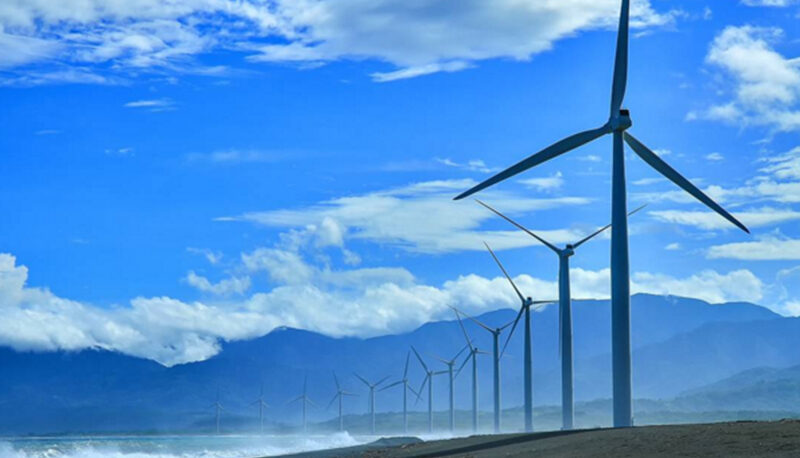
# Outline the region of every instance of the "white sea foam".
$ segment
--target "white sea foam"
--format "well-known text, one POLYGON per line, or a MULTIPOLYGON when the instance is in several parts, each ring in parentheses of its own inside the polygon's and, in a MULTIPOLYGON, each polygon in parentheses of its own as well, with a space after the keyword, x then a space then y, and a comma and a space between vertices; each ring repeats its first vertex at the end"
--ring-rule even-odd
POLYGON ((136 437, 95 437, 13 438, 0 442, 0 458, 188 458, 192 457, 205 458, 236 458, 270 456, 316 450, 353 446, 363 443, 346 433, 338 433, 329 435, 287 436, 272 435, 258 436, 158 436, 136 437))

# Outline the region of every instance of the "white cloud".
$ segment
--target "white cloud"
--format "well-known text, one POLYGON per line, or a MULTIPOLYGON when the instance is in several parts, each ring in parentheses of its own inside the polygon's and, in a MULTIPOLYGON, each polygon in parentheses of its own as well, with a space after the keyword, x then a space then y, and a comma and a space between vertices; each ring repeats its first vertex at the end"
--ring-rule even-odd
MULTIPOLYGON (((428 253, 441 253, 465 250, 482 250, 484 239, 498 249, 537 245, 535 240, 516 229, 497 231, 482 231, 478 229, 484 221, 497 218, 492 213, 469 200, 453 202, 453 196, 475 184, 472 180, 444 180, 418 183, 398 188, 330 200, 307 208, 245 213, 239 219, 277 228, 304 228, 318 225, 327 218, 339 224, 348 238, 396 246, 412 251, 428 253)), ((481 198, 512 216, 527 212, 588 204, 590 199, 575 197, 527 198, 496 191, 489 191, 481 198)), ((584 236, 583 232, 565 229, 536 231, 554 243, 574 242, 584 236)))
POLYGON ((713 259, 718 258, 744 260, 791 260, 793 261, 800 260, 800 240, 794 239, 789 239, 769 236, 757 241, 725 244, 713 246, 708 250, 708 257, 713 259))
POLYGON ((712 106, 703 112, 690 113, 689 119, 703 118, 722 121, 742 125, 763 125, 779 131, 791 131, 800 129, 800 60, 780 54, 772 46, 783 38, 784 33, 782 29, 747 26, 729 26, 714 39, 706 59, 708 63, 722 68, 732 80, 732 99, 712 106))
MULTIPOLYGON (((691 226, 706 230, 718 230, 737 229, 732 224, 713 211, 698 211, 664 210, 648 212, 649 214, 659 220, 670 223, 691 226)), ((755 211, 734 212, 734 216, 751 229, 761 227, 774 225, 792 221, 800 220, 800 212, 789 209, 779 209, 766 207, 755 211)))
POLYGON ((523 179, 518 181, 525 186, 535 190, 547 192, 556 190, 562 187, 564 183, 563 174, 560 171, 549 177, 543 177, 523 179))
POLYGON ((125 103, 123 106, 127 108, 140 108, 147 109, 152 112, 165 111, 173 109, 175 105, 174 101, 168 98, 163 98, 157 99, 138 100, 125 103))
POLYGON ((238 277, 234 276, 229 278, 223 279, 216 283, 213 283, 203 276, 197 274, 193 271, 190 271, 185 278, 187 283, 200 291, 217 295, 243 294, 251 287, 251 280, 248 276, 238 277))
POLYGON ((800 147, 796 147, 789 152, 768 158, 763 161, 769 164, 762 168, 761 172, 772 174, 775 178, 783 180, 800 180, 800 147))
POLYGON ((674 242, 665 246, 665 250, 672 251, 678 251, 682 249, 682 247, 680 243, 674 242))
POLYGON ((282 160, 284 155, 272 152, 252 150, 228 149, 206 153, 191 153, 186 155, 186 160, 190 162, 203 162, 215 164, 226 165, 253 163, 270 163, 282 160))
POLYGON ((717 152, 713 152, 705 156, 705 159, 710 161, 714 161, 715 162, 724 160, 724 156, 721 154, 717 152))
POLYGON ((778 7, 787 7, 798 2, 795 0, 741 0, 741 3, 748 6, 755 6, 778 7))
POLYGON ((448 158, 435 158, 434 160, 439 163, 446 166, 470 171, 474 171, 484 173, 489 173, 496 170, 495 168, 491 168, 487 166, 483 160, 477 159, 470 160, 466 163, 459 163, 448 158))
POLYGON ((218 264, 222 260, 223 256, 221 252, 209 250, 210 249, 203 249, 192 247, 187 247, 186 250, 191 253, 201 255, 206 258, 209 263, 213 265, 218 264))
MULTIPOLYGON (((293 259, 291 267, 281 266, 278 261, 288 259, 277 249, 259 249, 242 257, 245 264, 268 270, 271 276, 289 281, 237 301, 186 302, 170 297, 135 297, 128 305, 103 308, 61 298, 46 290, 26 286, 28 272, 24 266, 17 266, 14 256, 0 254, 0 343, 21 350, 75 350, 87 348, 103 348, 152 359, 169 365, 209 358, 220 350, 220 341, 252 338, 262 335, 279 326, 298 327, 335 336, 369 336, 409 331, 428 321, 451 317, 449 306, 457 305, 468 313, 478 313, 504 307, 516 307, 519 301, 503 276, 485 278, 472 274, 460 276, 437 287, 418 283, 411 273, 401 268, 369 268, 338 271, 310 265, 302 258, 293 259), (304 282, 286 272, 298 269, 307 273, 304 282)), ((759 300, 762 284, 748 271, 740 270, 724 274, 708 270, 683 279, 661 274, 637 273, 633 275, 632 291, 681 295, 716 302, 735 300, 759 300)), ((606 297, 609 289, 609 269, 595 271, 571 269, 574 297, 606 297)), ((557 283, 517 274, 515 280, 523 292, 538 299, 556 298, 557 283)), ((198 286, 214 288, 213 284, 197 280, 198 286)))
MULTIPOLYGON (((275 0, 266 2, 258 0, 133 0, 112 2, 101 0, 32 0, 6 2, 0 5, 0 43, 5 51, 0 65, 8 67, 53 63, 64 66, 96 66, 101 72, 122 74, 154 68, 178 72, 215 73, 226 69, 199 65, 196 56, 219 49, 235 50, 250 54, 250 60, 299 63, 308 66, 341 59, 372 59, 387 63, 392 68, 371 74, 376 81, 387 81, 433 73, 462 70, 483 59, 504 58, 523 60, 551 48, 555 41, 583 31, 615 26, 620 3, 615 0, 574 0, 570 2, 520 2, 516 0, 501 0, 490 3, 472 0, 454 3, 423 0, 412 4, 399 0, 275 0)), ((660 14, 653 10, 648 0, 637 0, 632 5, 632 26, 640 28, 671 23, 677 12, 660 14)))

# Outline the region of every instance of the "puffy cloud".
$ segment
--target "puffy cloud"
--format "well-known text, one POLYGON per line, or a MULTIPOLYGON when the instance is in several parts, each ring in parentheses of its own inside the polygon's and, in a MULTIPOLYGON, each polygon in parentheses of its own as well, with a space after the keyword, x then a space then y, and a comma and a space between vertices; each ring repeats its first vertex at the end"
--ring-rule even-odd
MULTIPOLYGON (((27 268, 17 265, 14 256, 0 253, 0 343, 21 350, 76 350, 86 348, 104 348, 155 360, 168 365, 210 358, 220 350, 220 341, 252 338, 262 335, 279 326, 292 326, 337 336, 369 336, 409 331, 428 321, 450 317, 450 306, 458 306, 468 313, 478 313, 504 307, 516 307, 519 301, 504 277, 486 278, 471 274, 462 276, 438 286, 421 284, 406 269, 385 267, 338 270, 313 266, 301 258, 293 259, 294 267, 307 272, 306 281, 296 281, 295 277, 274 273, 279 267, 271 262, 285 254, 257 250, 243 258, 243 263, 270 270, 270 274, 287 280, 270 289, 236 301, 188 302, 168 297, 135 297, 129 305, 104 308, 60 298, 45 289, 26 287, 27 268)), ((729 300, 759 300, 762 285, 750 272, 742 270, 723 274, 708 270, 683 279, 662 274, 635 273, 632 285, 633 291, 683 295, 718 302, 729 300)), ((609 289, 609 270, 591 271, 578 268, 571 270, 574 297, 606 297, 609 289)), ((555 299, 557 292, 557 283, 519 274, 514 279, 525 295, 536 293, 535 299, 555 299)))
MULTIPOLYGON (((473 0, 454 3, 422 0, 411 3, 399 0, 175 0, 167 2, 152 0, 107 1, 101 0, 10 0, 0 5, 0 40, 3 50, 0 66, 10 67, 53 62, 68 66, 93 66, 87 73, 146 69, 156 67, 173 71, 208 73, 224 72, 226 68, 201 66, 192 58, 206 52, 222 49, 246 52, 253 61, 284 62, 314 64, 343 59, 372 59, 390 64, 392 69, 371 74, 376 81, 388 81, 439 72, 459 71, 480 60, 502 57, 523 60, 552 47, 553 42, 580 32, 615 25, 620 2, 613 0, 575 0, 568 2, 520 2, 516 0, 502 0, 489 3, 473 0)), ((633 27, 646 27, 672 22, 676 13, 660 14, 653 10, 648 0, 633 1, 633 27)), ((13 80, 19 83, 36 84, 47 80, 26 78, 13 80)))
POLYGON ((708 63, 720 67, 733 79, 733 99, 713 106, 701 113, 690 113, 689 119, 705 118, 743 125, 763 125, 779 131, 791 131, 800 129, 800 62, 797 58, 786 57, 776 51, 772 46, 783 38, 784 33, 782 29, 748 26, 729 26, 714 39, 706 59, 708 63))
MULTIPOLYGON (((335 223, 347 238, 381 243, 400 247, 411 251, 427 253, 441 253, 468 250, 482 250, 484 239, 497 249, 537 245, 535 240, 514 228, 504 231, 482 231, 478 229, 483 221, 496 218, 492 213, 470 201, 452 202, 453 195, 475 184, 472 180, 443 180, 417 183, 398 188, 330 200, 307 208, 247 213, 235 218, 268 226, 282 228, 316 228, 327 219, 335 223)), ((525 212, 588 204, 590 199, 575 197, 525 198, 497 191, 487 191, 483 198, 511 216, 525 212)), ((536 231, 553 243, 575 242, 587 234, 582 231, 559 229, 536 231)))

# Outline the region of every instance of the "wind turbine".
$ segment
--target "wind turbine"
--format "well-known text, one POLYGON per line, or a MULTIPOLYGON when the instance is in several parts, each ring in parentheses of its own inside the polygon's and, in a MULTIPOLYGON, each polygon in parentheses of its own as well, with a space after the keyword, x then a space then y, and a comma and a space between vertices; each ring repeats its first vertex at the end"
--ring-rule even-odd
POLYGON ((339 427, 339 431, 344 431, 343 424, 343 400, 344 396, 357 396, 356 394, 345 391, 341 388, 338 378, 334 371, 333 375, 337 389, 337 391, 327 407, 328 410, 333 403, 338 399, 338 411, 339 427))
POLYGON ((477 354, 488 354, 487 352, 481 351, 476 347, 472 345, 472 342, 467 333, 464 327, 459 314, 457 310, 454 309, 458 322, 467 343, 469 351, 464 361, 456 373, 456 377, 460 374, 465 365, 471 360, 472 362, 472 424, 473 432, 477 432, 478 426, 478 385, 477 362, 477 354))
POLYGON ((411 352, 407 352, 407 356, 404 370, 403 374, 403 378, 380 389, 379 391, 383 391, 398 385, 403 385, 403 432, 407 433, 408 428, 407 403, 407 393, 410 389, 414 394, 418 394, 410 387, 408 378, 407 377, 409 365, 410 353, 411 352))
POLYGON ((530 297, 524 297, 519 290, 499 260, 486 242, 483 242, 501 270, 510 283, 517 295, 521 301, 521 306, 519 312, 516 317, 500 355, 501 358, 509 342, 524 311, 525 318, 524 351, 524 399, 525 431, 530 433, 533 429, 533 419, 532 406, 533 402, 532 381, 532 363, 531 340, 530 315, 530 308, 535 305, 552 303, 556 301, 535 301, 530 297))
POLYGON ((612 203, 611 268, 612 336, 612 347, 614 427, 632 427, 632 383, 630 327, 630 278, 628 244, 626 188, 623 140, 627 143, 640 158, 657 171, 733 224, 748 233, 750 232, 744 225, 671 167, 650 149, 626 131, 632 124, 629 110, 622 107, 627 82, 629 19, 630 0, 622 0, 618 33, 609 120, 599 128, 578 133, 559 141, 460 194, 455 199, 461 199, 608 134, 613 134, 612 175, 612 203))
POLYGON ((216 433, 216 434, 220 435, 220 423, 221 411, 225 410, 221 403, 219 401, 219 390, 218 388, 215 402, 212 405, 213 408, 215 408, 216 433))
POLYGON ((369 404, 371 419, 371 434, 375 434, 376 430, 375 425, 375 388, 385 381, 389 376, 385 377, 376 383, 371 383, 356 373, 353 374, 364 383, 369 389, 369 404))
POLYGON ((307 395, 307 376, 304 378, 303 393, 295 398, 287 402, 287 404, 296 402, 301 400, 302 410, 302 419, 303 433, 307 432, 307 405, 315 406, 315 404, 307 395))
MULTIPOLYGON (((477 200, 478 203, 523 231, 530 235, 555 253, 559 260, 559 354, 561 358, 562 402, 562 430, 572 430, 574 425, 573 352, 571 296, 569 270, 569 258, 575 254, 575 250, 582 245, 611 227, 610 223, 575 243, 567 244, 563 249, 559 248, 482 201, 477 200)), ((647 205, 643 205, 628 213, 629 217, 642 209, 647 205)))
POLYGON ((469 346, 464 346, 451 360, 447 360, 438 356, 432 355, 441 362, 448 366, 447 372, 449 375, 449 430, 452 432, 455 428, 455 387, 454 380, 455 382, 454 366, 460 356, 469 346))
POLYGON ((499 337, 504 330, 514 322, 512 321, 498 328, 492 328, 473 317, 462 313, 457 308, 452 307, 456 312, 457 316, 463 315, 468 318, 487 331, 492 334, 493 342, 493 377, 494 399, 494 432, 499 434, 501 425, 501 403, 500 380, 500 358, 499 337))
POLYGON ((263 400, 263 383, 261 386, 259 397, 255 402, 251 403, 251 405, 258 405, 259 411, 260 431, 262 435, 264 431, 263 416, 263 412, 264 408, 268 408, 270 406, 263 400))
POLYGON ((447 371, 436 371, 430 370, 414 347, 412 346, 412 350, 420 363, 421 364, 426 375, 417 393, 417 402, 418 402, 425 384, 428 383, 428 431, 429 433, 433 431, 433 376, 440 375, 447 373, 447 371))

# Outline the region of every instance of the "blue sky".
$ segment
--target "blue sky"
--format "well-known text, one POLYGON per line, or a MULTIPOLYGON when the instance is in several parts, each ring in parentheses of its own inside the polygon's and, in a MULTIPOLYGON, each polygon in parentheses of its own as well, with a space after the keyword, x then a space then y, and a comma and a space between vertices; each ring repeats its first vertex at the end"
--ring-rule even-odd
MULTIPOLYGON (((487 239, 530 295, 543 298, 555 295, 556 260, 551 253, 471 201, 452 203, 452 196, 560 138, 606 122, 618 1, 527 2, 273 1, 183 0, 167 3, 152 1, 9 2, 0 7, 0 139, 3 224, 0 228, 1 343, 23 349, 106 347, 172 363, 206 358, 218 350, 218 340, 255 337, 283 324, 339 335, 371 335, 408 330, 430 319, 450 318, 448 304, 474 313, 515 304, 481 242, 487 239)), ((634 291, 691 296, 714 302, 748 300, 787 314, 800 314, 800 144, 800 35, 797 31, 800 6, 790 0, 709 1, 634 1, 629 88, 625 105, 632 110, 633 133, 745 222, 754 234, 746 236, 660 178, 634 155, 628 162, 629 205, 649 204, 630 221, 634 291)), ((602 139, 482 193, 480 197, 556 243, 572 242, 609 221, 610 139, 602 139)), ((608 238, 585 245, 573 260, 573 289, 581 296, 608 295, 608 238)))

